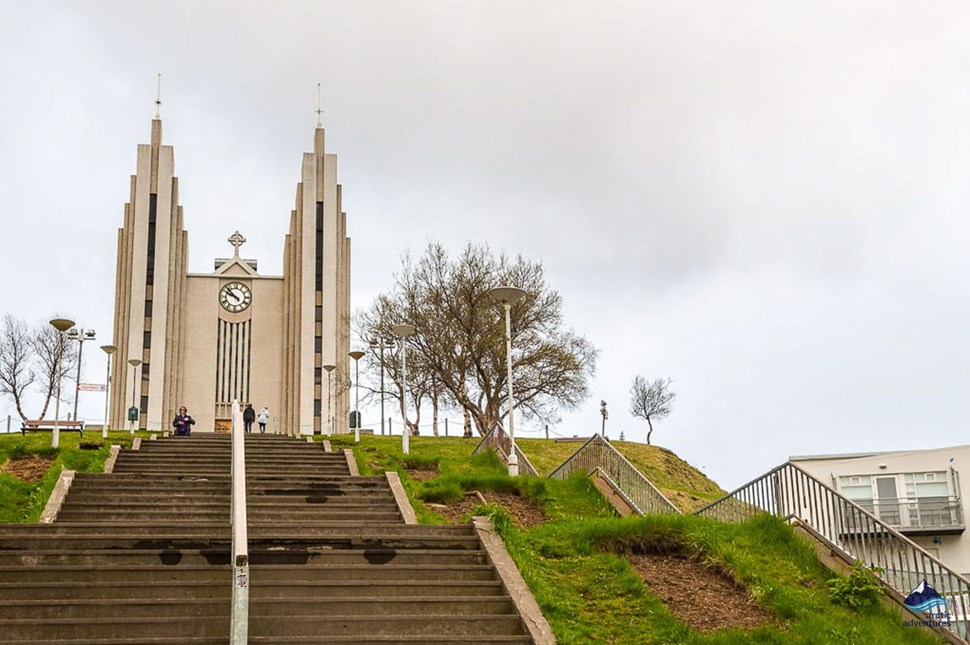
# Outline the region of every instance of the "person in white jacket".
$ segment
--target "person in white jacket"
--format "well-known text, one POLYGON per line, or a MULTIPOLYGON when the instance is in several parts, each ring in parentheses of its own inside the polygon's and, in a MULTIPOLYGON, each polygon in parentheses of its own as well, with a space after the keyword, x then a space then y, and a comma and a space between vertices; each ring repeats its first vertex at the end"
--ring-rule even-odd
POLYGON ((258 414, 257 421, 259 425, 259 433, 265 433, 266 425, 268 421, 270 413, 268 409, 264 405, 258 414))

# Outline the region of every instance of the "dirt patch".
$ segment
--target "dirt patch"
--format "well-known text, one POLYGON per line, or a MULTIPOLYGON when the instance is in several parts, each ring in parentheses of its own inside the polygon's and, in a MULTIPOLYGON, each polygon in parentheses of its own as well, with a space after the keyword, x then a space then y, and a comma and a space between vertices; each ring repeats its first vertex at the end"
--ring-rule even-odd
POLYGON ((406 472, 411 479, 415 481, 421 482, 429 480, 437 476, 438 472, 435 470, 419 470, 407 469, 406 472))
POLYGON ((0 472, 5 473, 18 478, 26 482, 33 483, 41 480, 53 463, 54 459, 46 457, 31 456, 26 458, 16 459, 10 459, 0 467, 0 472))
POLYGON ((452 523, 463 523, 468 521, 475 507, 482 504, 482 497, 487 503, 502 507, 511 517, 516 527, 524 529, 543 523, 548 519, 542 510, 526 499, 518 495, 498 493, 480 493, 476 491, 467 493, 463 499, 448 505, 434 504, 428 504, 429 508, 449 519, 452 523))
POLYGON ((641 576, 647 588, 667 605, 668 609, 681 621, 698 631, 707 632, 728 628, 752 629, 765 624, 777 624, 777 619, 769 611, 754 604, 747 591, 728 577, 697 562, 679 555, 627 554, 630 564, 641 576))

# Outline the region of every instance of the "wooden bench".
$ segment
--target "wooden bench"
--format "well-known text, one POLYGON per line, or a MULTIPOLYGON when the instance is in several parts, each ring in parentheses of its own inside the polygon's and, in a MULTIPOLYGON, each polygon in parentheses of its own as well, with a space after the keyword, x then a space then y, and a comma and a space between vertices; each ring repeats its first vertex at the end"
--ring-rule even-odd
MULTIPOLYGON (((46 431, 53 431, 54 427, 54 420, 28 420, 22 422, 21 432, 25 436, 27 432, 46 431)), ((83 438, 84 421, 61 420, 57 422, 58 429, 68 431, 77 431, 83 438)))

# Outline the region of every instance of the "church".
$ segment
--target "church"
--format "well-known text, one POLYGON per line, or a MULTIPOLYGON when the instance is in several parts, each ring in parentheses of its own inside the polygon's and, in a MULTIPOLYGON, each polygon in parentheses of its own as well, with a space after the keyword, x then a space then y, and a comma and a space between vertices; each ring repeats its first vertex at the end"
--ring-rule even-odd
POLYGON ((189 273, 189 240, 179 199, 173 147, 162 143, 162 121, 157 113, 151 124, 151 143, 137 146, 137 160, 122 228, 118 230, 114 334, 117 350, 112 363, 110 413, 117 426, 156 431, 170 430, 173 418, 183 404, 196 421, 194 432, 228 431, 232 400, 270 409, 269 431, 303 435, 347 432, 349 423, 350 277, 351 245, 341 204, 341 187, 337 182, 336 155, 324 152, 324 129, 318 121, 313 138, 313 151, 303 155, 301 175, 283 244, 283 275, 259 275, 257 260, 242 257, 245 238, 239 232, 227 231, 232 257, 215 259, 212 273, 189 273))

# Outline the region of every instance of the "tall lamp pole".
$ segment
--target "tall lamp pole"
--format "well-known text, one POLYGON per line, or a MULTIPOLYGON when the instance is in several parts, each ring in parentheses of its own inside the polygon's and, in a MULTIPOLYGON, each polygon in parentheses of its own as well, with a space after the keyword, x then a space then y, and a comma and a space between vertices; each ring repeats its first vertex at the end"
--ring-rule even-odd
POLYGON ((410 324, 399 324, 392 327, 393 332, 401 338, 402 350, 402 381, 403 385, 402 394, 403 425, 402 436, 402 451, 405 455, 409 454, 409 432, 407 420, 407 364, 406 360, 407 350, 407 344, 406 339, 414 334, 416 330, 415 326, 410 324))
POLYGON ((513 384, 510 310, 512 304, 528 294, 525 290, 511 286, 498 286, 489 290, 488 294, 493 300, 502 304, 504 308, 506 333, 506 345, 509 416, 510 453, 508 457, 508 471, 510 476, 517 476, 519 472, 515 443, 514 426, 514 409, 515 405, 513 384))
POLYGON ((134 434, 136 427, 138 409, 136 406, 136 394, 137 390, 136 383, 136 375, 137 367, 143 363, 140 359, 133 358, 128 360, 128 362, 132 368, 132 383, 133 387, 132 392, 132 405, 129 411, 129 418, 132 423, 130 433, 134 434))
POLYGON ((62 379, 61 368, 64 349, 64 332, 73 327, 75 323, 71 320, 67 319, 53 319, 48 322, 58 331, 58 345, 55 375, 57 379, 54 426, 52 432, 52 448, 59 448, 59 408, 61 396, 61 383, 62 379))
POLYGON ((385 435, 385 384, 384 380, 385 374, 385 358, 384 351, 388 346, 388 340, 385 336, 381 335, 378 340, 373 338, 370 339, 369 344, 372 348, 379 348, 380 352, 380 378, 381 390, 380 394, 381 410, 381 435, 385 435))
POLYGON ((103 345, 101 348, 107 356, 105 400, 105 411, 104 424, 102 432, 102 438, 107 440, 108 434, 108 430, 110 426, 109 421, 110 381, 111 383, 111 356, 118 348, 113 345, 103 345))
POLYGON ((600 412, 602 417, 601 436, 605 439, 605 424, 608 417, 607 403, 603 400, 601 400, 600 408, 600 412))
POLYGON ((79 351, 76 376, 76 389, 74 399, 74 404, 73 419, 77 421, 81 373, 83 350, 83 342, 86 340, 94 340, 96 337, 96 331, 92 329, 81 329, 73 328, 68 331, 68 337, 79 342, 79 351))
POLYGON ((333 413, 331 408, 332 402, 332 380, 331 375, 336 366, 331 364, 321 366, 327 372, 328 388, 328 405, 327 409, 328 413, 328 435, 333 435, 333 413))
POLYGON ((365 352, 357 350, 349 352, 349 356, 355 361, 355 406, 354 417, 355 443, 359 443, 360 437, 360 429, 361 421, 359 409, 359 359, 365 355, 365 352))

